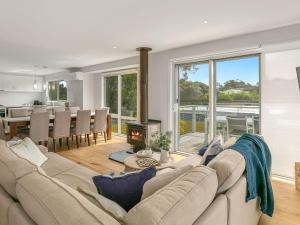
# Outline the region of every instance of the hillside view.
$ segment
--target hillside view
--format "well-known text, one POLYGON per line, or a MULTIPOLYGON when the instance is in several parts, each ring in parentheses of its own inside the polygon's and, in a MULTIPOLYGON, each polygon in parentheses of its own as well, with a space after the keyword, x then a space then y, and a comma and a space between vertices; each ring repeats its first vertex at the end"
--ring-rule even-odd
MULTIPOLYGON (((253 85, 240 80, 229 80, 223 84, 217 83, 217 103, 226 103, 243 104, 259 104, 259 84, 253 85)), ((208 85, 198 81, 190 81, 183 78, 180 81, 180 99, 181 105, 207 105, 209 96, 209 87, 208 85)))

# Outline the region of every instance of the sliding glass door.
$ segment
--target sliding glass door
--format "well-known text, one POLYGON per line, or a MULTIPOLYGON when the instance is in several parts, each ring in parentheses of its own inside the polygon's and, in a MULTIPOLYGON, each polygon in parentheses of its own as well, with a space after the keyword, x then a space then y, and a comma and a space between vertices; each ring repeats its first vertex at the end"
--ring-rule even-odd
POLYGON ((105 106, 110 108, 110 112, 112 115, 112 131, 117 134, 121 134, 125 135, 127 128, 126 122, 131 121, 136 121, 137 119, 138 111, 137 113, 138 107, 138 74, 135 69, 134 71, 122 71, 118 73, 112 74, 107 74, 104 79, 105 93, 105 106))
POLYGON ((225 140, 231 137, 237 137, 244 133, 251 133, 260 134, 260 63, 259 56, 255 55, 256 56, 249 56, 217 60, 215 61, 216 83, 217 81, 216 90, 217 91, 216 98, 216 123, 217 134, 221 134, 225 140))
POLYGON ((207 143, 208 135, 208 129, 207 125, 209 105, 209 64, 206 62, 201 62, 199 63, 182 64, 178 66, 179 90, 178 88, 179 111, 178 115, 179 123, 179 150, 187 152, 193 152, 200 146, 207 143))
POLYGON ((212 59, 208 61, 200 62, 178 64, 175 66, 176 76, 175 100, 178 107, 175 118, 175 133, 177 134, 175 138, 175 148, 180 151, 193 153, 206 144, 215 135, 222 135, 225 140, 233 136, 237 137, 244 133, 251 133, 260 134, 260 55, 249 55, 240 57, 217 59, 212 59))

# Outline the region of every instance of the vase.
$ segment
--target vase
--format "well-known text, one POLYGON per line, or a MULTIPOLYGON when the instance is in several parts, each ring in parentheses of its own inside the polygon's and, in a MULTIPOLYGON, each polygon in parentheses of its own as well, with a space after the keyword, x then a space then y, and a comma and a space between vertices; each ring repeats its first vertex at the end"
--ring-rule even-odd
POLYGON ((160 161, 161 163, 165 163, 169 161, 169 151, 162 149, 161 152, 160 157, 160 161))

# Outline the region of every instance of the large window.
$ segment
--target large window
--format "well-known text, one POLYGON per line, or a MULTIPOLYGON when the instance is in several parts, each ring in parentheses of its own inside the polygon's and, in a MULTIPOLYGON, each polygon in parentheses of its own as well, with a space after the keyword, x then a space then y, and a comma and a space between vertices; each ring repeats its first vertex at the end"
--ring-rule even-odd
POLYGON ((126 134, 127 126, 126 122, 132 121, 136 121, 138 113, 137 111, 138 107, 137 108, 138 100, 138 78, 136 70, 131 71, 122 71, 113 75, 109 75, 105 76, 105 106, 110 108, 110 112, 112 115, 112 132, 119 134, 126 134))
POLYGON ((244 133, 249 133, 260 134, 260 55, 248 55, 248 56, 211 60, 202 62, 178 64, 176 67, 177 86, 175 96, 180 108, 176 114, 175 128, 178 135, 175 137, 177 150, 188 152, 192 153, 207 143, 209 139, 215 135, 222 135, 225 140, 233 136, 237 137, 244 133))
POLYGON ((58 81, 52 81, 48 82, 48 96, 50 101, 66 101, 67 99, 67 82, 62 80, 58 81))

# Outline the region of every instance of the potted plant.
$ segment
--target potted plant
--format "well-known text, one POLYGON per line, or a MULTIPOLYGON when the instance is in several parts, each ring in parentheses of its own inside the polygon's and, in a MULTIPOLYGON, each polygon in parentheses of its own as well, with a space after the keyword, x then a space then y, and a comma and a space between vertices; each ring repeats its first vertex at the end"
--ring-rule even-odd
POLYGON ((152 150, 161 152, 160 161, 163 163, 168 161, 169 159, 169 153, 171 141, 171 133, 172 132, 168 131, 164 133, 156 133, 153 135, 152 136, 150 140, 150 143, 149 148, 150 146, 152 150))

